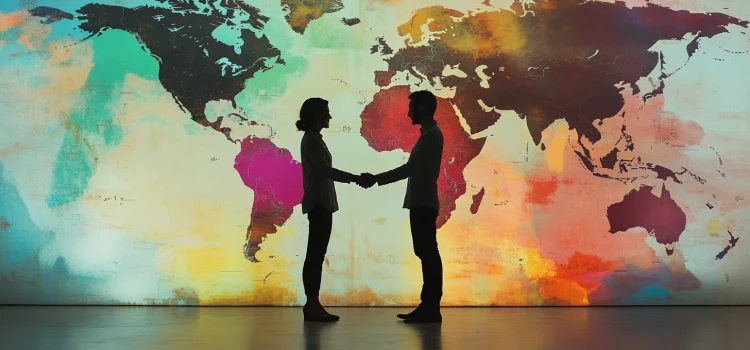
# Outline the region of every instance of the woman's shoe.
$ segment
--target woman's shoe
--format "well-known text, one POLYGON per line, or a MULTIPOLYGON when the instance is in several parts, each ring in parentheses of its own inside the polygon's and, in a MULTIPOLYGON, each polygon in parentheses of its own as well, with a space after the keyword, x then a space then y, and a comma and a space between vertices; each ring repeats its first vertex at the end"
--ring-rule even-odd
POLYGON ((312 322, 337 322, 340 318, 339 316, 328 314, 321 306, 317 307, 313 307, 306 305, 303 308, 304 320, 312 322))

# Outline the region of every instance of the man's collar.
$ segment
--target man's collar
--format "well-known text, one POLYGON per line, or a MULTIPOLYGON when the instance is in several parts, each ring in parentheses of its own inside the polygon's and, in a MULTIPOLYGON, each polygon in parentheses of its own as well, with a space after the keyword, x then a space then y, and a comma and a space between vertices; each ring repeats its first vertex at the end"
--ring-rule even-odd
POLYGON ((423 120, 422 124, 420 128, 420 132, 424 132, 430 128, 437 125, 436 121, 434 119, 431 119, 427 120, 423 120))

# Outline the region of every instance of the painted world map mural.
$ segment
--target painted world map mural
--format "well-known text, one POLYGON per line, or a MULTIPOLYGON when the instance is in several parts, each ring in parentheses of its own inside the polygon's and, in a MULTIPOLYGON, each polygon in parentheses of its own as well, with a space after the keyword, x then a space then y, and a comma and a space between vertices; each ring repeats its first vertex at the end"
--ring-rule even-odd
MULTIPOLYGON (((336 167, 353 173, 386 171, 405 161, 420 132, 406 117, 410 91, 429 90, 438 96, 437 120, 446 138, 439 192, 438 240, 444 263, 444 305, 600 305, 745 304, 750 302, 748 231, 750 224, 750 83, 750 7, 742 1, 674 0, 587 1, 583 0, 478 0, 474 1, 340 0, 9 0, 0 2, 0 303, 191 305, 298 305, 305 302, 301 274, 307 237, 307 219, 301 212, 300 133, 293 127, 302 101, 313 96, 329 99, 333 121, 324 134, 336 167)), ((328 305, 416 305, 421 284, 419 261, 413 254, 407 212, 401 206, 406 183, 368 189, 337 183, 340 202, 324 267, 321 301, 328 305)))

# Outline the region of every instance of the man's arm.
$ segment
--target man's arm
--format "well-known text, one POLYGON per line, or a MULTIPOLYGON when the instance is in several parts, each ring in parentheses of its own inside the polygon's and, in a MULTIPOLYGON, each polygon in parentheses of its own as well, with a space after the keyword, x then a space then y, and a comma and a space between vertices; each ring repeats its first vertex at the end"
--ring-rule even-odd
POLYGON ((427 134, 420 140, 412 151, 407 163, 391 170, 377 175, 375 175, 377 183, 380 186, 403 180, 413 175, 418 169, 424 165, 428 158, 429 152, 437 146, 437 135, 431 134, 427 134))
POLYGON ((350 173, 334 168, 325 162, 326 154, 322 141, 315 139, 310 139, 305 149, 307 158, 311 162, 313 167, 322 174, 326 178, 336 182, 348 183, 357 181, 359 177, 350 173))

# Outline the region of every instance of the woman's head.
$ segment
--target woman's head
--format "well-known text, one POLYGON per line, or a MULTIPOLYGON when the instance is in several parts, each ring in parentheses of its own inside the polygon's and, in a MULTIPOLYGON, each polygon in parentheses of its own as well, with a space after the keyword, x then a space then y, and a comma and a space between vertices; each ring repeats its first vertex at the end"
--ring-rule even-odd
POLYGON ((318 130, 329 127, 329 121, 331 118, 328 106, 328 101, 321 98, 314 97, 306 100, 302 105, 300 111, 299 119, 296 123, 297 129, 301 131, 318 130))

